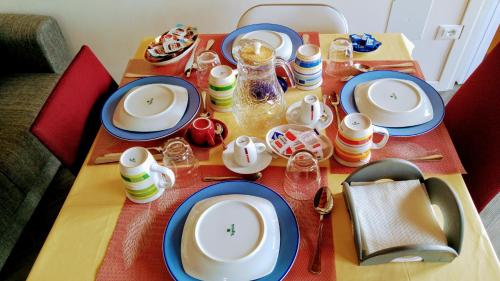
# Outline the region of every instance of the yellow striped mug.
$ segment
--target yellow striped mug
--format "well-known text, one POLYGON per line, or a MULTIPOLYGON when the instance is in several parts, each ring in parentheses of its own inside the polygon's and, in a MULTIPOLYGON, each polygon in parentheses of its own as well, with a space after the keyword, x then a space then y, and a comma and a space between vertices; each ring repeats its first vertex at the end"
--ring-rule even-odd
POLYGON ((125 189, 127 198, 136 203, 148 203, 153 201, 161 196, 166 188, 171 188, 175 182, 175 175, 173 171, 166 167, 159 165, 148 150, 142 147, 132 147, 123 152, 120 158, 120 172, 122 180, 125 185, 125 189))
POLYGON ((337 162, 345 166, 354 167, 361 166, 369 162, 371 155, 371 149, 379 149, 385 146, 389 138, 389 134, 387 129, 373 125, 369 117, 361 113, 350 113, 341 122, 334 144, 334 157, 337 162), (373 140, 373 133, 378 133, 383 135, 383 137, 379 142, 375 143, 373 140))

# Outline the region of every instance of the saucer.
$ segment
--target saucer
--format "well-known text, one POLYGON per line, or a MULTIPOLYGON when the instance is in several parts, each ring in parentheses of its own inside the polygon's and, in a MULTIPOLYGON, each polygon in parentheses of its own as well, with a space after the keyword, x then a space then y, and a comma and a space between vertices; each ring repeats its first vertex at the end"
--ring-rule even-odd
MULTIPOLYGON (((217 147, 222 144, 221 138, 216 135, 215 136, 215 144, 212 146, 203 146, 193 143, 191 139, 190 130, 188 129, 185 134, 184 137, 189 144, 194 147, 202 149, 209 149, 217 147)), ((216 125, 219 124, 223 127, 222 138, 225 141, 228 135, 228 129, 226 125, 221 121, 216 119, 211 119, 214 124, 214 126, 218 126, 216 125)))
MULTIPOLYGON (((272 155, 266 151, 260 152, 262 153, 257 153, 257 158, 256 162, 252 165, 248 166, 241 166, 236 163, 233 158, 234 149, 234 145, 235 141, 233 141, 227 145, 227 149, 223 151, 222 157, 224 165, 230 170, 236 173, 241 174, 251 174, 259 172, 263 170, 269 166, 272 160, 272 155)), ((254 137, 250 137, 254 143, 260 143, 265 144, 265 142, 258 139, 254 137)))
POLYGON ((301 103, 301 101, 298 101, 289 106, 286 113, 286 119, 289 124, 295 124, 304 125, 311 128, 324 129, 330 125, 332 123, 333 119, 333 113, 331 109, 323 103, 321 103, 321 107, 323 112, 326 112, 328 118, 324 121, 319 120, 316 122, 312 124, 303 124, 300 120, 299 112, 301 103))

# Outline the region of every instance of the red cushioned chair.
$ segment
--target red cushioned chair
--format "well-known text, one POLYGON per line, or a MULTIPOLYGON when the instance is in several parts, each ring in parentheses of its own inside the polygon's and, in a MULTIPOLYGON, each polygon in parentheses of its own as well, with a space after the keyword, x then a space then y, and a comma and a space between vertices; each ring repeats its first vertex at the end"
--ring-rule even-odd
POLYGON ((500 190, 500 111, 500 45, 497 45, 460 88, 446 107, 446 112, 444 121, 452 138, 461 160, 467 172, 463 177, 479 213, 500 190))
POLYGON ((110 75, 88 46, 83 46, 66 70, 60 79, 38 115, 31 128, 31 132, 69 169, 76 174, 84 160, 100 125, 100 112, 103 104, 110 93, 117 89, 117 84, 110 75))

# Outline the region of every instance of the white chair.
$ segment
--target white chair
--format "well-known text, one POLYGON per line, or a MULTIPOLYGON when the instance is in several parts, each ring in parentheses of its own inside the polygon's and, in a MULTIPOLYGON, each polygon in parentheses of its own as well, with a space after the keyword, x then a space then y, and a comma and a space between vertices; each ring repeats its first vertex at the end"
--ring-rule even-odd
POLYGON ((238 24, 238 28, 246 25, 258 23, 272 23, 284 25, 298 31, 316 31, 322 33, 348 34, 348 24, 344 15, 335 8, 328 5, 320 4, 261 4, 253 7, 247 10, 240 18, 238 24))

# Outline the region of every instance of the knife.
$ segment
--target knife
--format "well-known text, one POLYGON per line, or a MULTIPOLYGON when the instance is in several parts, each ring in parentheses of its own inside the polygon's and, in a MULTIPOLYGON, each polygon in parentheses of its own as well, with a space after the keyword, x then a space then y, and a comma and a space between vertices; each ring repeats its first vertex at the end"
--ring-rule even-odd
MULTIPOLYGON (((103 164, 110 163, 119 162, 120 157, 122 153, 109 153, 98 157, 95 159, 94 164, 103 164)), ((162 160, 163 158, 163 154, 153 154, 154 159, 158 161, 162 160)))
POLYGON ((197 47, 200 41, 199 37, 195 42, 195 46, 194 46, 190 57, 185 66, 184 72, 186 76, 187 77, 189 78, 193 67, 194 59, 196 52, 197 47))

